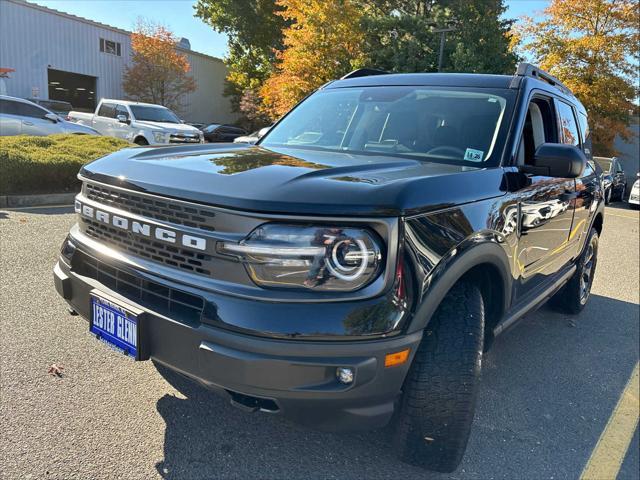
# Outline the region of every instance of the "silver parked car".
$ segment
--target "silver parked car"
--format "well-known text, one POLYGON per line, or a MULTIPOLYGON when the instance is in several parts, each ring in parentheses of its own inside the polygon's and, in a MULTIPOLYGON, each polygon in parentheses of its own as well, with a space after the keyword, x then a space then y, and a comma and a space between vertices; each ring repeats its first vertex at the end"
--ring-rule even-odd
POLYGON ((0 95, 0 136, 21 135, 29 135, 42 136, 60 133, 99 135, 97 131, 92 128, 67 121, 58 115, 34 103, 27 100, 8 96, 0 95))

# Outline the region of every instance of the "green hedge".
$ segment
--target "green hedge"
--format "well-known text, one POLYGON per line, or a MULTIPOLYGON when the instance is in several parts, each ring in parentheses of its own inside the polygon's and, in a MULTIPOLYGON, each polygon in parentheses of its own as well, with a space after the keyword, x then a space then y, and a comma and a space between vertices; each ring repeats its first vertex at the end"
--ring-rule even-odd
POLYGON ((103 156, 131 145, 126 141, 112 137, 62 134, 46 136, 0 136, 0 195, 18 194, 59 193, 75 191, 79 190, 79 183, 76 177, 81 167, 85 164, 103 156))

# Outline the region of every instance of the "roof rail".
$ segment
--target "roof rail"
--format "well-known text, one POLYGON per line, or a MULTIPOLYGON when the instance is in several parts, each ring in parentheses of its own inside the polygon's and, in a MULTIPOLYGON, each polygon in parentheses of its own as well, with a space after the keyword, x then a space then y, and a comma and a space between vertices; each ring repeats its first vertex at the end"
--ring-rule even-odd
POLYGON ((571 90, 558 79, 552 75, 536 66, 525 62, 519 62, 515 75, 522 77, 532 77, 543 81, 557 88, 567 94, 573 96, 571 90))
POLYGON ((353 71, 347 74, 340 78, 341 80, 368 76, 389 74, 385 71, 375 69, 367 68, 361 68, 353 71))

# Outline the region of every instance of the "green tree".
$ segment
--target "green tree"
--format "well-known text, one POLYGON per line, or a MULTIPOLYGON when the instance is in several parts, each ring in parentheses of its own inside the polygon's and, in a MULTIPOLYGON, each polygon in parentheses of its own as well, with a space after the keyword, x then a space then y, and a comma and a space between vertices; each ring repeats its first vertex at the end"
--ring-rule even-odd
POLYGON ((455 30, 447 33, 443 58, 443 71, 482 73, 514 73, 517 57, 510 48, 512 21, 500 18, 506 9, 503 0, 409 0, 399 1, 375 0, 371 1, 361 0, 364 12, 362 21, 365 38, 364 49, 371 65, 385 70, 401 72, 432 72, 437 70, 440 40, 440 34, 433 30, 451 26, 455 30))
POLYGON ((256 92, 270 75, 276 62, 276 52, 283 50, 283 40, 282 31, 288 24, 287 19, 278 14, 283 9, 273 0, 199 0, 195 6, 195 15, 219 32, 226 34, 229 39, 228 44, 229 52, 225 61, 229 71, 224 92, 230 97, 234 111, 241 113, 243 117, 242 121, 250 129, 263 125, 264 117, 260 112, 262 108, 259 97, 256 92))
POLYGON ((533 18, 525 17, 522 24, 515 30, 522 43, 522 48, 534 56, 535 61, 566 84, 582 102, 590 115, 594 154, 609 156, 615 154, 614 141, 617 135, 629 140, 630 113, 634 108, 634 101, 638 94, 638 63, 640 59, 640 35, 638 27, 640 21, 637 0, 553 0, 540 17, 533 18))

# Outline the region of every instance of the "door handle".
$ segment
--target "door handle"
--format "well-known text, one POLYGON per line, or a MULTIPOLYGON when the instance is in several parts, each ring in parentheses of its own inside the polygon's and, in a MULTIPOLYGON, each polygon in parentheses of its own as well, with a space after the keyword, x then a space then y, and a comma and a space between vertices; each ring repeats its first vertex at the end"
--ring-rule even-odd
POLYGON ((23 121, 23 123, 22 121, 23 125, 31 126, 35 125, 31 122, 29 121, 23 121))

